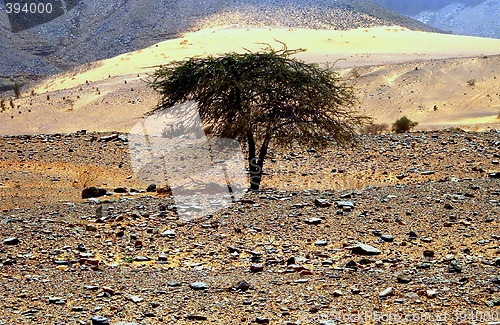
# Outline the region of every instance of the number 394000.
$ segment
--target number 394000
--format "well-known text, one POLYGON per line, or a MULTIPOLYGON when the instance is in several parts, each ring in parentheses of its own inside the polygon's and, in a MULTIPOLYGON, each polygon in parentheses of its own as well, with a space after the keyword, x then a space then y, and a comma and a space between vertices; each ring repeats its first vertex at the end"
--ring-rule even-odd
POLYGON ((17 14, 21 13, 26 14, 43 14, 47 13, 48 14, 52 13, 53 8, 51 3, 23 3, 25 4, 6 2, 5 6, 7 14, 13 14, 11 13, 17 14))

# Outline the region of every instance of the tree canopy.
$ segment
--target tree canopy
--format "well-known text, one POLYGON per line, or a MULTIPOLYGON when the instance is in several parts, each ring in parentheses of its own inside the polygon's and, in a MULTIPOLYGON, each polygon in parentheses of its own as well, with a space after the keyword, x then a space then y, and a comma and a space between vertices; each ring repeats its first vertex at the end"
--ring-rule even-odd
POLYGON ((167 109, 176 104, 191 100, 197 101, 200 117, 208 136, 236 139, 247 147, 251 189, 259 189, 264 161, 271 143, 278 146, 288 144, 295 141, 302 144, 320 146, 332 142, 343 145, 351 142, 358 128, 366 124, 371 119, 358 113, 355 108, 357 101, 353 89, 342 82, 338 74, 330 66, 322 67, 317 64, 310 64, 293 57, 304 49, 290 50, 283 43, 283 49, 276 50, 269 46, 258 52, 236 53, 229 53, 219 56, 195 57, 160 67, 152 76, 148 84, 162 95, 159 104, 153 111, 167 109))

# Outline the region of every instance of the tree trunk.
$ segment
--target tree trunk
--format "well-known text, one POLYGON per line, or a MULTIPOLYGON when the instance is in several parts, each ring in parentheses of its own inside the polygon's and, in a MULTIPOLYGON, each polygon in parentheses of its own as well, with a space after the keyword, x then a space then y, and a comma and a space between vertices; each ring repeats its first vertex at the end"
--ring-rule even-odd
POLYGON ((262 146, 259 153, 259 157, 254 157, 256 156, 255 147, 255 143, 253 143, 253 151, 249 150, 249 162, 250 182, 250 190, 254 191, 258 191, 260 189, 261 179, 262 179, 263 165, 268 148, 270 140, 270 138, 266 138, 263 142, 262 146), (250 155, 251 152, 253 152, 253 155, 250 155))

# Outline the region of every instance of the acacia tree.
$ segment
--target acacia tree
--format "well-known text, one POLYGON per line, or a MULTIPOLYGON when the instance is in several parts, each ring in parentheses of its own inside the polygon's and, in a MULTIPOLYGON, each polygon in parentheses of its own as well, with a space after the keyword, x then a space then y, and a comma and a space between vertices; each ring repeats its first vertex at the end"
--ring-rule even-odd
POLYGON ((332 142, 343 145, 351 142, 358 128, 368 123, 369 118, 356 112, 355 107, 357 101, 352 88, 341 81, 339 76, 330 66, 322 67, 316 64, 308 64, 292 56, 304 49, 290 50, 283 43, 283 48, 275 51, 270 45, 258 52, 230 53, 215 57, 196 57, 162 66, 151 75, 149 85, 161 95, 159 104, 152 112, 169 108, 177 104, 190 100, 197 101, 200 117, 208 136, 236 139, 247 148, 251 190, 258 190, 260 186, 264 161, 271 144, 281 146, 296 141, 301 144, 320 146, 332 142))

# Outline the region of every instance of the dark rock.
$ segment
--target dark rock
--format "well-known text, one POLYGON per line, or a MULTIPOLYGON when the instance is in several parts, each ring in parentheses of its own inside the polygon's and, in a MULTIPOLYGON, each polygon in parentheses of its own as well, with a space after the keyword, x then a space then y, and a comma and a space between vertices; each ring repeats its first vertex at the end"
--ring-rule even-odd
POLYGON ((156 192, 157 187, 156 184, 151 184, 147 187, 146 191, 149 192, 156 192))
POLYGON ((380 235, 380 239, 386 242, 392 242, 394 241, 394 237, 391 235, 386 234, 381 236, 380 235))
POLYGON ((262 264, 252 264, 250 267, 250 271, 254 273, 261 272, 262 272, 264 268, 262 264))
POLYGON ((423 263, 418 265, 415 267, 418 269, 424 270, 425 269, 430 269, 431 265, 430 263, 423 263))
POLYGON ((453 208, 454 207, 450 204, 448 203, 447 202, 444 206, 445 209, 452 210, 453 208))
POLYGON ((332 204, 328 201, 324 199, 315 199, 315 206, 320 207, 330 207, 331 205, 332 204))
POLYGON ((295 256, 294 258, 293 256, 289 258, 286 263, 288 265, 292 265, 296 264, 295 256))
POLYGON ((431 258, 435 256, 435 255, 434 251, 430 250, 424 250, 423 255, 425 257, 427 257, 431 258))
POLYGON ((500 285, 500 277, 496 277, 492 279, 491 282, 494 284, 500 285))
POLYGON ((448 272, 451 273, 461 273, 462 271, 462 267, 456 260, 452 260, 449 265, 448 268, 448 272))
POLYGON ((369 245, 358 243, 357 245, 351 248, 352 253, 362 255, 377 255, 381 253, 382 252, 378 249, 369 245))
POLYGON ((17 245, 21 242, 20 241, 18 238, 10 237, 12 238, 8 238, 3 241, 3 244, 6 245, 17 245))
POLYGON ((358 266, 356 262, 352 260, 351 260, 345 264, 345 268, 356 269, 358 268, 358 266))
POLYGON ((101 189, 96 187, 91 186, 93 187, 89 187, 82 190, 82 199, 95 198, 100 197, 106 195, 107 191, 105 189, 101 189))
POLYGON ((409 234, 409 239, 412 240, 418 238, 418 236, 414 231, 410 231, 409 234))
POLYGON ((489 174, 489 178, 494 179, 500 179, 500 172, 493 172, 489 174))
POLYGON ((118 187, 114 189, 114 192, 117 193, 126 193, 129 191, 124 187, 118 187))
POLYGON ((188 315, 186 318, 186 319, 191 320, 199 321, 203 321, 207 320, 207 317, 202 315, 188 315))
POLYGON ((250 288, 250 286, 247 282, 243 280, 243 281, 238 282, 238 283, 235 288, 235 289, 240 291, 245 292, 250 288))
POLYGON ((255 320, 255 323, 260 324, 269 324, 270 322, 268 318, 261 317, 257 317, 255 320))

